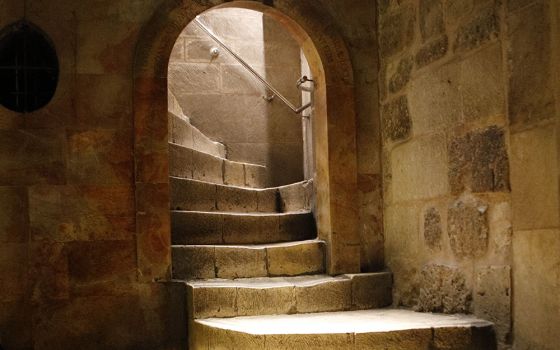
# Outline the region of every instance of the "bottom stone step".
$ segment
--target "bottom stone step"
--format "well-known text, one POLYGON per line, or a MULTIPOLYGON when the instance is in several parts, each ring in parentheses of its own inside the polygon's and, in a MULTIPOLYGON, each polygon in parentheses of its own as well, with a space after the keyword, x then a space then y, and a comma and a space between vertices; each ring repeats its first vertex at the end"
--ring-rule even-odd
POLYGON ((496 343, 492 323, 467 315, 448 315, 412 312, 407 310, 383 309, 375 310, 287 315, 238 317, 232 318, 216 318, 190 321, 190 350, 206 349, 265 349, 269 350, 288 349, 301 349, 310 350, 317 349, 356 350, 360 349, 437 350, 449 349, 458 350, 496 350, 496 343))

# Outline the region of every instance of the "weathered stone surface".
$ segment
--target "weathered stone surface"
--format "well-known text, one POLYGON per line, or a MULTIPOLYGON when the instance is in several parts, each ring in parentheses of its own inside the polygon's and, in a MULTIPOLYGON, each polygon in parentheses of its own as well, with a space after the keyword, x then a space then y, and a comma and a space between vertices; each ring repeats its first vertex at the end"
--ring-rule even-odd
POLYGON ((415 59, 416 64, 418 68, 424 67, 425 66, 445 56, 448 51, 448 36, 444 35, 425 44, 416 52, 415 59))
POLYGON ((508 28, 511 39, 511 47, 510 51, 511 69, 508 96, 510 126, 514 131, 526 128, 545 119, 552 118, 555 112, 552 78, 554 74, 552 70, 551 26, 548 7, 542 3, 535 4, 509 16, 508 28))
POLYGON ((512 297, 511 274, 511 266, 487 266, 479 269, 476 274, 474 297, 474 311, 477 316, 494 323, 498 341, 503 348, 511 344, 511 324, 512 320, 511 309, 512 297))
POLYGON ((217 186, 217 206, 218 210, 228 212, 257 212, 257 192, 253 191, 243 191, 236 188, 225 186, 217 186))
MULTIPOLYGON (((210 93, 216 93, 220 91, 220 68, 219 66, 206 63, 190 64, 172 63, 169 68, 169 75, 173 77, 170 81, 170 88, 174 91, 178 92, 187 91, 196 91, 210 93), (193 64, 197 68, 193 69, 193 64)), ((181 95, 175 94, 179 97, 181 95)))
POLYGON ((415 329, 404 332, 390 332, 368 333, 357 333, 355 336, 355 349, 360 350, 375 349, 377 348, 395 350, 400 349, 406 350, 419 349, 429 349, 432 342, 432 329, 415 329))
POLYGON ((415 12, 412 6, 403 5, 400 9, 390 14, 388 14, 380 18, 379 27, 379 39, 380 53, 382 57, 389 57, 401 51, 412 43, 414 35, 415 16, 415 12))
POLYGON ((295 294, 297 310, 300 313, 320 312, 349 310, 352 303, 352 283, 350 279, 342 281, 334 281, 317 284, 311 284, 307 285, 304 283, 295 289, 295 294))
POLYGON ((193 178, 193 151, 190 149, 176 145, 170 144, 169 147, 169 175, 178 177, 187 178, 193 178))
POLYGON ((244 165, 241 163, 230 161, 224 161, 224 184, 228 185, 237 186, 245 186, 245 174, 244 165))
POLYGON ((436 250, 440 250, 442 246, 442 226, 441 217, 437 209, 431 206, 424 214, 424 240, 427 246, 431 249, 436 250))
POLYGON ((42 303, 55 300, 64 300, 69 298, 70 294, 69 266, 68 255, 68 248, 65 248, 65 244, 61 243, 33 242, 30 247, 31 255, 29 273, 31 283, 32 299, 37 302, 42 303))
POLYGON ((443 135, 439 134, 432 135, 414 139, 393 149, 391 153, 392 181, 393 201, 399 201, 417 199, 431 198, 446 194, 448 193, 447 166, 445 139, 443 135))
POLYGON ((459 313, 467 313, 471 312, 472 294, 471 287, 467 285, 465 277, 461 271, 457 268, 441 265, 425 265, 421 272, 420 290, 418 302, 415 308, 419 311, 430 312, 459 313))
POLYGON ((409 113, 407 96, 402 96, 384 106, 382 112, 383 128, 383 133, 385 138, 392 141, 402 141, 408 138, 412 131, 412 124, 409 113))
POLYGON ((485 43, 490 41, 496 39, 500 31, 499 16, 496 9, 491 4, 481 10, 473 16, 469 22, 464 24, 458 28, 454 46, 454 52, 464 52, 479 47, 485 43))
POLYGON ((443 17, 442 0, 420 0, 419 7, 420 28, 420 32, 424 41, 426 41, 431 38, 441 34, 445 31, 443 17))
POLYGON ((267 276, 267 272, 266 253, 264 248, 241 247, 216 246, 216 276, 219 278, 233 278, 256 277, 260 277, 267 276))
POLYGON ((216 287, 212 288, 200 288, 188 286, 188 307, 191 311, 189 316, 196 318, 223 317, 233 317, 237 315, 236 300, 236 290, 234 289, 216 287))
POLYGON ((482 130, 469 132, 465 136, 452 138, 448 149, 449 155, 449 181, 452 193, 459 194, 465 190, 469 190, 473 192, 509 192, 510 188, 509 175, 509 161, 506 149, 504 131, 496 126, 482 130))
POLYGON ((269 275, 273 276, 294 275, 320 273, 325 271, 324 261, 325 247, 322 242, 307 241, 306 243, 290 244, 285 244, 267 248, 267 263, 269 275))
POLYGON ((344 275, 350 277, 352 286, 352 309, 370 309, 386 307, 392 304, 392 293, 393 281, 391 273, 379 272, 381 273, 367 273, 344 275))
POLYGON ((505 106, 502 52, 501 45, 495 44, 478 52, 474 55, 464 60, 461 64, 461 91, 463 107, 463 115, 467 121, 483 121, 490 117, 501 116, 505 115, 505 106))
POLYGON ((276 187, 271 189, 266 189, 257 192, 258 212, 281 212, 281 201, 280 196, 276 187))
POLYGON ((489 239, 488 216, 488 205, 474 198, 464 198, 459 200, 451 205, 448 210, 448 225, 447 229, 451 248, 455 256, 460 259, 479 257, 483 255, 487 252, 489 239))
POLYGON ((411 75, 414 64, 412 57, 408 56, 401 59, 398 64, 395 71, 389 79, 388 85, 388 89, 391 93, 395 93, 399 91, 406 86, 406 85, 410 80, 411 75))
POLYGON ((14 243, 22 243, 27 242, 29 229, 28 204, 27 194, 24 187, 0 187, 0 242, 5 243, 11 242, 14 243))
POLYGON ((217 190, 216 185, 207 183, 172 177, 170 178, 171 208, 175 210, 213 211, 216 210, 216 202, 217 190))
POLYGON ((5 243, 0 246, 0 287, 2 288, 3 292, 0 297, 0 304, 6 302, 13 302, 23 300, 26 292, 27 282, 27 270, 28 266, 27 251, 27 245, 18 243, 5 243))
POLYGON ((462 99, 459 88, 460 84, 460 65, 454 62, 443 66, 425 70, 421 75, 416 77, 409 85, 408 97, 411 119, 414 126, 414 135, 420 135, 436 131, 448 129, 455 126, 460 120, 462 112, 461 107, 462 99))
POLYGON ((280 287, 278 288, 237 288, 237 308, 239 316, 248 315, 271 314, 287 314, 295 312, 294 287, 280 287))
POLYGON ((244 164, 245 174, 245 186, 256 188, 261 188, 266 187, 269 182, 267 172, 267 168, 263 166, 250 164, 244 164))
POLYGON ((193 179, 197 180, 210 182, 218 184, 223 184, 223 164, 224 160, 220 158, 204 153, 196 151, 193 151, 193 179))
POLYGON ((173 277, 177 279, 206 278, 216 278, 215 263, 215 252, 213 247, 201 246, 177 246, 172 248, 172 259, 173 277))
POLYGON ((514 317, 513 321, 515 346, 527 349, 553 349, 550 344, 560 344, 560 333, 557 326, 560 322, 560 313, 555 311, 560 309, 560 300, 557 293, 550 292, 560 289, 560 254, 560 232, 557 228, 549 230, 537 230, 515 231, 513 239, 513 303, 514 317))
POLYGON ((171 216, 171 226, 172 242, 179 245, 188 244, 192 245, 203 244, 218 244, 223 242, 223 216, 218 213, 183 212, 172 211, 171 216))
POLYGON ((511 138, 511 176, 512 188, 513 224, 516 230, 544 229, 550 227, 557 227, 560 222, 560 214, 558 210, 560 203, 558 188, 558 162, 557 133, 552 125, 545 125, 541 127, 514 134, 511 138))

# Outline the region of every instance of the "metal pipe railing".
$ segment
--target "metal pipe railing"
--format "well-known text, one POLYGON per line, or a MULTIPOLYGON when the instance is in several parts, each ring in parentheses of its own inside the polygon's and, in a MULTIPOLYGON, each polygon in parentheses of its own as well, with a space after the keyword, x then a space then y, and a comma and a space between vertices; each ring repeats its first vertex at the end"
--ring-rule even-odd
MULTIPOLYGON (((194 21, 202 30, 220 46, 232 56, 259 81, 264 85, 276 96, 290 108, 294 113, 299 114, 308 108, 311 107, 312 103, 308 103, 300 107, 296 107, 264 78, 257 72, 244 60, 238 55, 234 52, 226 45, 207 27, 200 21, 198 15, 194 21)), ((312 81, 307 79, 306 79, 306 81, 312 81)))

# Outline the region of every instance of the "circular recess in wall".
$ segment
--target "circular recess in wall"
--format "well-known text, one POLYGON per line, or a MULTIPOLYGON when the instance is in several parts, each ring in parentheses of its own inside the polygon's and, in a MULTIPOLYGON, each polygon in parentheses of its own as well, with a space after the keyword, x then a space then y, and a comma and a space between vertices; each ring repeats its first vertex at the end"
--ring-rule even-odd
POLYGON ((0 104, 10 110, 22 113, 35 111, 47 105, 54 95, 58 83, 59 71, 59 64, 55 48, 50 39, 40 29, 26 21, 20 21, 3 29, 0 33, 0 104))

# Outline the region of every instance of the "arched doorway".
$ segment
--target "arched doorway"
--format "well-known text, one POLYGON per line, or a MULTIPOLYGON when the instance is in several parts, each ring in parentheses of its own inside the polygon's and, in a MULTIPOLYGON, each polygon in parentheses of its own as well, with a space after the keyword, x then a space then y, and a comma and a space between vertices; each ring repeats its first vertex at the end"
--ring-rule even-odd
POLYGON ((168 279, 170 272, 169 184, 168 173, 167 76, 168 62, 173 45, 183 28, 199 14, 215 6, 246 8, 266 13, 284 25, 297 40, 307 58, 316 82, 314 124, 313 134, 315 153, 316 220, 319 237, 327 242, 327 270, 329 274, 352 273, 360 271, 360 241, 358 233, 356 198, 357 194, 354 92, 350 59, 344 42, 326 13, 313 3, 295 0, 275 1, 273 8, 254 1, 177 1, 167 0, 156 12, 144 30, 138 44, 134 68, 135 164, 138 249, 139 277, 144 280, 168 279))

